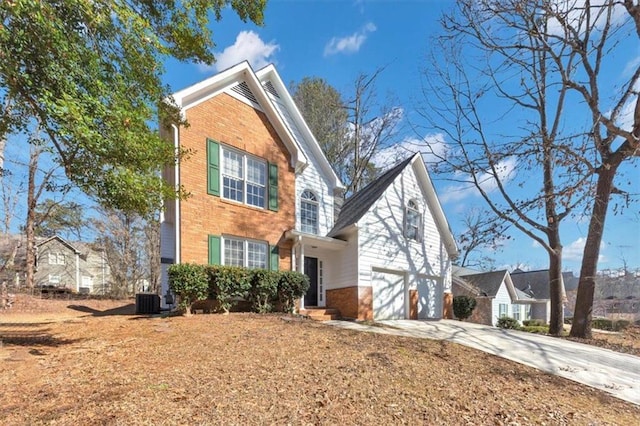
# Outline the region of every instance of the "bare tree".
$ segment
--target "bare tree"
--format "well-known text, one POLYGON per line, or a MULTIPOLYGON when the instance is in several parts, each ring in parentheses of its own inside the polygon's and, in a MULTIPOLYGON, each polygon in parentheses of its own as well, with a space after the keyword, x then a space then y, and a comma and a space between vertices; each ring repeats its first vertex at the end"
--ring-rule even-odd
MULTIPOLYGON (((426 74, 425 98, 429 107, 423 110, 432 128, 447 134, 454 146, 441 157, 440 171, 452 173, 452 179, 474 187, 488 205, 498 223, 506 223, 539 243, 548 253, 551 307, 550 334, 559 334, 563 328, 563 302, 561 222, 572 214, 579 215, 591 200, 594 174, 598 168, 593 141, 597 123, 570 120, 574 113, 584 117, 606 115, 578 101, 575 86, 582 83, 593 58, 600 61, 607 51, 613 51, 620 39, 609 41, 608 35, 617 33, 611 20, 606 18, 607 5, 597 8, 604 17, 590 17, 591 7, 580 8, 577 1, 552 2, 545 0, 525 1, 461 0, 455 11, 442 19, 444 35, 439 38, 430 63, 434 64, 426 74)), ((594 79, 600 70, 596 66, 594 79)))
POLYGON ((336 173, 345 185, 347 194, 353 194, 376 177, 378 172, 373 160, 380 150, 390 144, 403 117, 402 109, 391 105, 392 101, 379 102, 377 98, 376 81, 385 68, 379 68, 371 74, 359 74, 353 84, 353 94, 347 99, 322 79, 314 78, 304 78, 298 85, 292 85, 293 97, 298 107, 336 173))
POLYGON ((381 104, 377 101, 376 80, 385 68, 378 68, 371 74, 360 73, 355 80, 353 96, 345 102, 349 125, 347 136, 348 155, 342 178, 346 186, 346 193, 355 193, 365 185, 377 177, 377 170, 372 161, 375 155, 383 148, 390 144, 397 131, 398 126, 403 116, 403 109, 387 104, 381 104))
POLYGON ((145 290, 157 290, 160 269, 159 250, 159 229, 157 217, 146 220, 137 214, 105 208, 99 208, 99 217, 93 220, 93 224, 99 235, 95 244, 105 251, 106 260, 111 272, 111 295, 115 297, 126 297, 138 291, 145 290))
POLYGON ((500 225, 500 229, 496 229, 495 221, 491 219, 490 213, 476 209, 470 209, 465 214, 462 220, 464 228, 461 233, 457 236, 457 240, 460 245, 460 254, 457 260, 460 267, 467 267, 476 268, 480 270, 493 270, 496 259, 492 256, 485 253, 487 251, 497 252, 503 244, 510 237, 505 234, 506 228, 500 225))

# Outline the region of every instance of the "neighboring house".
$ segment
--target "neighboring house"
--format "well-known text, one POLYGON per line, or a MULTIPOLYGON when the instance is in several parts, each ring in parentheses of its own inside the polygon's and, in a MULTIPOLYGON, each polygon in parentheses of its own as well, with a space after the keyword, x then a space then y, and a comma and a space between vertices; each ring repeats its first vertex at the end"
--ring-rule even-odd
MULTIPOLYGON (((511 272, 511 278, 516 288, 532 297, 542 303, 537 303, 532 305, 531 318, 544 320, 547 323, 550 319, 550 291, 549 270, 524 271, 517 269, 511 272)), ((577 286, 577 281, 572 272, 563 272, 562 277, 566 292, 574 290, 577 286)), ((570 311, 566 309, 565 303, 565 316, 570 316, 570 311)))
POLYGON ((110 271, 103 251, 95 249, 92 245, 84 243, 70 243, 58 236, 36 241, 36 267, 34 277, 34 284, 40 287, 49 286, 67 288, 79 293, 105 294, 109 290, 110 271))
POLYGON ((467 269, 454 269, 455 278, 453 282, 453 296, 464 295, 476 297, 477 304, 469 321, 478 323, 496 326, 500 317, 511 317, 521 322, 532 318, 531 313, 537 304, 546 304, 546 301, 538 301, 531 296, 517 289, 514 284, 508 271, 504 270, 485 272, 472 272, 467 269))
POLYGON ((5 283, 10 288, 19 287, 24 280, 25 246, 26 243, 23 235, 2 234, 0 237, 0 284, 5 283))
POLYGON ((314 306, 338 309, 344 317, 363 319, 402 318, 442 318, 444 294, 451 291, 451 258, 457 254, 456 246, 421 157, 416 155, 400 163, 341 205, 344 188, 325 157, 272 64, 256 72, 244 62, 172 96, 190 126, 163 130, 163 135, 178 148, 190 150, 190 156, 164 172, 165 179, 172 184, 181 186, 190 194, 188 198, 167 203, 161 221, 162 293, 168 292, 167 267, 173 263, 219 264, 279 270, 296 270, 309 275, 311 284, 309 291, 300 302, 300 308, 314 306))

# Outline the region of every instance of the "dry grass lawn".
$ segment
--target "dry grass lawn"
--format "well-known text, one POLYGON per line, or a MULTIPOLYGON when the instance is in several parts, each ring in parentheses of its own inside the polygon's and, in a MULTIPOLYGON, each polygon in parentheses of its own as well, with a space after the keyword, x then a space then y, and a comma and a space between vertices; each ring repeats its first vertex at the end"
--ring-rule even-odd
POLYGON ((8 425, 39 424, 67 425, 116 424, 256 424, 353 425, 428 424, 523 425, 527 424, 570 425, 640 424, 640 408, 593 389, 455 344, 341 330, 310 321, 273 315, 241 314, 154 318, 133 315, 132 302, 98 301, 49 301, 23 298, 10 310, 0 313, 0 423, 8 425))

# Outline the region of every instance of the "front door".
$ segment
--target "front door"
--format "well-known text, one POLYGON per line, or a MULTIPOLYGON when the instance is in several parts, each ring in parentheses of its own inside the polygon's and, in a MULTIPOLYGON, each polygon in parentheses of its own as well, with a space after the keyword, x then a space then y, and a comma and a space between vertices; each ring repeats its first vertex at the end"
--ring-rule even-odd
POLYGON ((305 306, 318 306, 318 259, 311 257, 304 257, 304 272, 309 278, 310 284, 309 289, 305 295, 304 300, 305 306))

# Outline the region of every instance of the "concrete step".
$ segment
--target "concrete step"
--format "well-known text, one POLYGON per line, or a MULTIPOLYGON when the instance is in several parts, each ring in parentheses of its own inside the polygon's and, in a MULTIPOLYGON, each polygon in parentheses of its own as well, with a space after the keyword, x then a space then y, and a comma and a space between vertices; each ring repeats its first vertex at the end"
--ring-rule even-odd
POLYGON ((321 321, 340 319, 341 317, 339 310, 330 308, 307 307, 306 309, 300 310, 300 314, 306 316, 312 320, 321 321))

